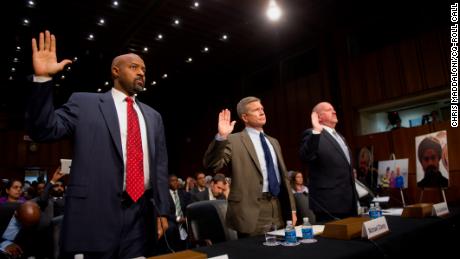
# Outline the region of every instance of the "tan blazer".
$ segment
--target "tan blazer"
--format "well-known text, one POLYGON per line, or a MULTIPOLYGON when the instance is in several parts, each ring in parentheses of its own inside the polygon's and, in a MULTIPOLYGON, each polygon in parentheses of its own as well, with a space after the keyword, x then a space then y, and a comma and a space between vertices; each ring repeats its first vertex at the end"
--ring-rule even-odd
MULTIPOLYGON (((223 141, 212 140, 204 156, 204 168, 211 170, 215 173, 224 167, 228 167, 232 174, 232 179, 230 193, 228 199, 228 206, 226 220, 228 226, 242 233, 253 233, 255 230, 260 208, 260 201, 262 194, 263 177, 261 169, 254 146, 246 130, 229 135, 227 140, 223 141)), ((291 192, 286 169, 282 155, 280 146, 277 140, 268 136, 267 137, 273 147, 277 157, 281 181, 281 191, 279 195, 284 221, 291 217, 293 211, 295 211, 295 201, 291 192)))

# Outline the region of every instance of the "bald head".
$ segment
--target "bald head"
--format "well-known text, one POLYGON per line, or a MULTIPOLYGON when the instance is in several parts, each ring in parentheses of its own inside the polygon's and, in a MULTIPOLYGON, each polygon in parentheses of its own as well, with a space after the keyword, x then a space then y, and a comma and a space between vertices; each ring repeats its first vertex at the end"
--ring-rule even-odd
POLYGON ((141 57, 133 53, 129 53, 118 56, 113 59, 111 69, 112 77, 114 81, 114 88, 123 92, 127 95, 131 96, 144 90, 145 76, 145 70, 146 72, 145 64, 141 57))
POLYGON ((335 109, 334 108, 330 103, 326 102, 320 102, 313 108, 313 112, 316 112, 318 115, 319 123, 323 125, 327 126, 331 128, 335 128, 335 127, 338 122, 335 109))
POLYGON ((16 216, 17 220, 21 223, 22 226, 26 227, 30 227, 35 225, 39 223, 40 217, 40 208, 35 202, 29 201, 22 203, 17 209, 16 212, 16 216))

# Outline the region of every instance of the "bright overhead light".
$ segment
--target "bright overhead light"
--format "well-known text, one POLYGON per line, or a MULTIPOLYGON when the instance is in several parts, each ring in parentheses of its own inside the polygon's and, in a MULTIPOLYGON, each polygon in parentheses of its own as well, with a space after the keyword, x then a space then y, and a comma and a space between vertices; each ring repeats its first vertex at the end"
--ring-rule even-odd
POLYGON ((282 12, 275 0, 270 0, 266 13, 267 17, 272 21, 277 21, 281 18, 282 12))
POLYGON ((23 25, 26 26, 30 25, 30 20, 26 19, 23 19, 23 25))
POLYGON ((206 52, 205 53, 209 52, 209 47, 205 46, 204 46, 202 50, 202 52, 206 52))
POLYGON ((107 81, 105 81, 104 85, 107 86, 109 85, 109 82, 107 81))
POLYGON ((11 72, 15 72, 16 70, 13 66, 11 69, 11 72))
POLYGON ((151 84, 152 85, 156 85, 158 83, 156 81, 152 81, 151 84))
POLYGON ((162 34, 158 34, 156 38, 158 40, 162 40, 163 39, 163 35, 162 34))
POLYGON ((119 2, 117 1, 113 1, 112 4, 114 7, 118 7, 119 6, 119 2))
POLYGON ((28 6, 30 7, 34 7, 35 6, 35 2, 31 0, 28 1, 28 6))
POLYGON ((173 20, 173 24, 174 26, 178 26, 180 24, 180 20, 176 18, 176 19, 173 20))
POLYGON ((19 59, 15 57, 13 60, 14 64, 15 63, 19 62, 19 59))
POLYGON ((78 60, 78 57, 74 57, 73 62, 74 60, 74 62, 78 60))
POLYGON ((148 47, 144 47, 143 50, 143 52, 148 52, 149 48, 148 50, 148 47))
POLYGON ((162 75, 162 78, 165 79, 168 77, 168 73, 167 75, 166 73, 162 75))
POLYGON ((103 89, 99 88, 98 87, 97 92, 101 92, 102 90, 103 89))
POLYGON ((94 35, 93 34, 89 34, 87 39, 90 40, 94 40, 94 35))
POLYGON ((101 18, 98 20, 98 25, 103 26, 105 23, 105 19, 101 18))
POLYGON ((221 37, 221 40, 224 41, 228 40, 228 35, 227 34, 223 34, 221 37))
POLYGON ((18 45, 16 48, 16 51, 20 51, 21 49, 20 45, 19 47, 18 45))
POLYGON ((67 68, 67 71, 71 71, 71 67, 69 65, 67 68))
POLYGON ((192 57, 188 57, 186 60, 187 63, 191 63, 193 60, 193 58, 192 57))

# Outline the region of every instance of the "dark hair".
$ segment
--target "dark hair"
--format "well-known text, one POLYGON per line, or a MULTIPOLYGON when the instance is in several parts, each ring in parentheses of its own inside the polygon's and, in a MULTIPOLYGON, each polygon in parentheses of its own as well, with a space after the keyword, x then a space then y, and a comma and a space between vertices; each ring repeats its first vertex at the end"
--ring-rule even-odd
POLYGON ((298 174, 301 174, 302 176, 303 178, 303 176, 302 172, 298 171, 294 171, 291 175, 289 181, 290 179, 290 182, 291 188, 295 190, 295 179, 298 174))
POLYGON ((23 184, 23 182, 19 179, 13 179, 9 180, 8 182, 6 182, 5 186, 5 190, 8 189, 10 189, 12 186, 14 182, 20 182, 22 186, 23 184))
POLYGON ((221 181, 225 184, 226 182, 225 175, 221 174, 217 174, 212 178, 212 182, 214 183, 218 183, 217 182, 221 181))
POLYGON ((422 161, 423 153, 428 149, 433 149, 436 153, 438 155, 438 159, 441 159, 442 157, 442 148, 440 143, 439 140, 433 137, 427 137, 421 141, 418 148, 418 158, 421 163, 422 161))

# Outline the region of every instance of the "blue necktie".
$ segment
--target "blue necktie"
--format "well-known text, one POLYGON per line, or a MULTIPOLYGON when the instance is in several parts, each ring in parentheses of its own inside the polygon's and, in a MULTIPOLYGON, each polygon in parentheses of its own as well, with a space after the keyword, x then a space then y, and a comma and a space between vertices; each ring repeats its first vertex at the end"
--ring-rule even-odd
POLYGON ((261 131, 260 135, 260 139, 262 144, 262 146, 266 163, 268 181, 269 183, 269 192, 274 196, 278 196, 278 195, 280 191, 280 186, 276 176, 276 172, 274 167, 274 163, 272 158, 271 153, 266 141, 263 133, 261 131))

